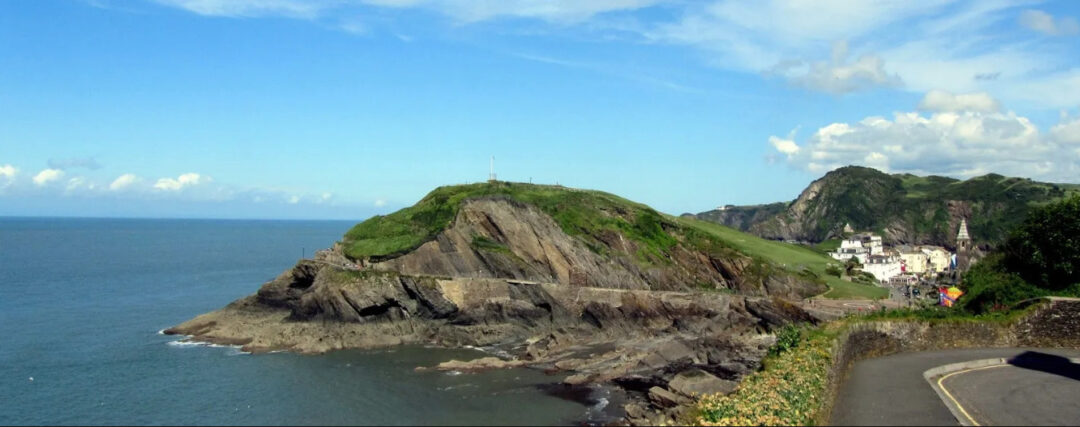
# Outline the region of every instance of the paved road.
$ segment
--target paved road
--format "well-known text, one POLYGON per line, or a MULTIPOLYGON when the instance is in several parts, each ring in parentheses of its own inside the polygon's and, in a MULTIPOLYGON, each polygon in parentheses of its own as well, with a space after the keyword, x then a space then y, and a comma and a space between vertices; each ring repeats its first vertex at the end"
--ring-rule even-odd
MULTIPOLYGON (((1072 357, 1080 357, 1080 351, 1055 349, 971 349, 905 353, 857 362, 852 368, 848 378, 839 391, 830 423, 834 425, 958 425, 955 418, 922 375, 926 370, 948 364, 994 358, 1010 358, 1029 351, 1072 357)), ((1002 394, 998 389, 965 388, 973 405, 983 405, 1002 394)), ((1014 401, 1023 406, 1020 388, 1011 388, 1014 401)), ((1034 371, 1025 369, 1015 375, 1025 375, 1033 381, 1042 376, 1033 376, 1034 371)), ((998 377, 984 380, 1001 387, 1002 381, 1009 378, 998 377)), ((972 381, 983 380, 973 377, 972 381)), ((967 387, 967 383, 958 386, 967 387)))
POLYGON ((1059 373, 1047 372, 1008 365, 1000 365, 989 368, 958 373, 943 380, 942 384, 978 425, 1080 425, 1080 380, 1059 373))

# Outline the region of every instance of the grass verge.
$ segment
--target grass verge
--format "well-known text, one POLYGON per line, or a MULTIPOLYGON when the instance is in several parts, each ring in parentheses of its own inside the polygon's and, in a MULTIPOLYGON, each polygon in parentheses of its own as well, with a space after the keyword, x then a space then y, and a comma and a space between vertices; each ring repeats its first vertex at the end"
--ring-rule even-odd
POLYGON ((700 425, 732 426, 745 425, 812 425, 824 403, 828 381, 828 373, 832 363, 832 347, 836 334, 824 328, 801 328, 782 331, 780 335, 790 334, 792 330, 797 331, 798 339, 778 343, 763 361, 763 369, 744 378, 736 390, 730 395, 707 395, 698 400, 696 408, 697 417, 690 422, 700 425))

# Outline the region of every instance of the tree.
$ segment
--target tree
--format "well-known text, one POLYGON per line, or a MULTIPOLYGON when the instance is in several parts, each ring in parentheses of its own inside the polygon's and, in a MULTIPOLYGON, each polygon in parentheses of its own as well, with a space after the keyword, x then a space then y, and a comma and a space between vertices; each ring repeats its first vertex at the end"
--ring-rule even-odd
POLYGON ((1027 282, 1040 288, 1051 290, 1061 290, 1080 283, 1080 196, 1074 196, 1067 199, 1032 209, 1023 223, 1010 235, 1003 248, 1004 257, 1003 262, 1008 271, 1017 273, 1027 282))

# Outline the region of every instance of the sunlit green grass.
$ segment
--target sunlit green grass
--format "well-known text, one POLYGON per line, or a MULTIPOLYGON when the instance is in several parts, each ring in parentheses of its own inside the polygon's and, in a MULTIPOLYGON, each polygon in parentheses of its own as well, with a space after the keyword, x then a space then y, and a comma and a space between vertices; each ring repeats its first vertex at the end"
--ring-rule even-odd
POLYGON ((838 262, 827 256, 805 246, 763 239, 719 224, 688 218, 676 218, 681 225, 700 229, 718 237, 726 244, 741 252, 751 256, 763 258, 794 273, 805 268, 824 278, 830 289, 824 296, 828 298, 841 299, 875 299, 888 297, 888 290, 882 287, 848 282, 825 273, 825 267, 831 263, 838 264, 838 262))

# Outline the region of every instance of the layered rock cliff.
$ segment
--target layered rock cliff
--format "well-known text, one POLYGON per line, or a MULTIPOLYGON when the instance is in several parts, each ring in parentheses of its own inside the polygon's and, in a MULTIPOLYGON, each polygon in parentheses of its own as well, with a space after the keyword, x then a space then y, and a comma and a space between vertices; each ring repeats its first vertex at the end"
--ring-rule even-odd
POLYGON ((495 347, 512 360, 498 366, 534 366, 568 373, 567 385, 615 384, 641 397, 633 410, 662 410, 682 391, 724 386, 756 368, 776 328, 794 322, 814 322, 813 317, 789 302, 826 291, 821 284, 731 248, 717 236, 613 196, 567 189, 501 183, 479 188, 484 194, 445 198, 454 204, 428 202, 430 210, 413 209, 370 220, 339 244, 297 264, 263 286, 255 294, 165 331, 197 340, 240 345, 251 352, 283 350, 313 353, 350 348, 373 348, 404 344, 495 347), (438 219, 448 211, 454 214, 445 224, 438 219))

